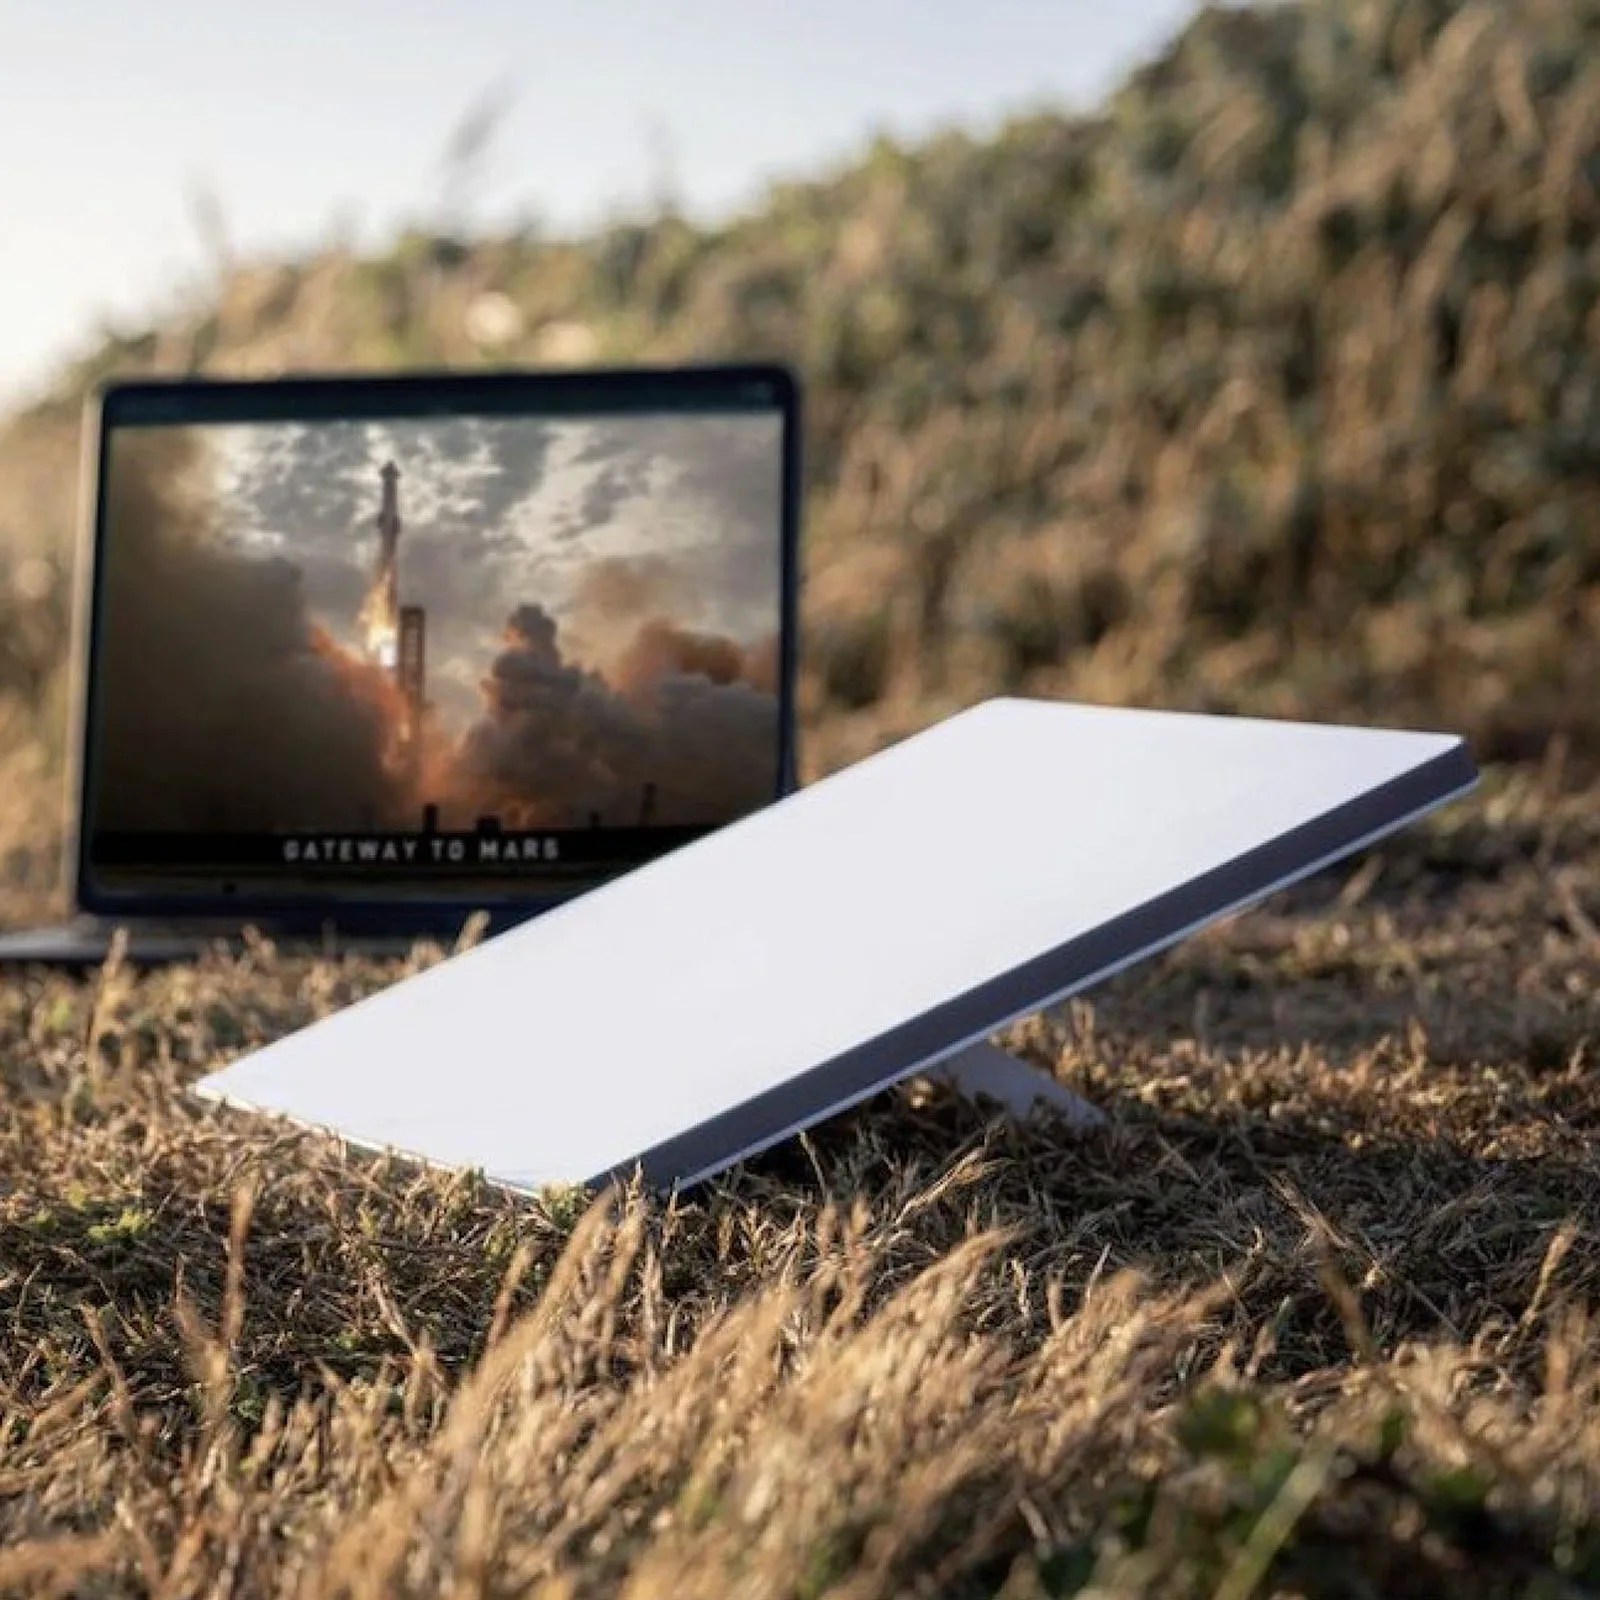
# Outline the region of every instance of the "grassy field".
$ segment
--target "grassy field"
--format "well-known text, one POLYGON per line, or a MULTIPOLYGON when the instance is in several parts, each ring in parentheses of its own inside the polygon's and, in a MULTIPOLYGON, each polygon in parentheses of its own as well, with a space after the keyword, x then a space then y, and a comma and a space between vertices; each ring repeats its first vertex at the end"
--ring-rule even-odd
POLYGON ((183 1089, 205 1067, 392 979, 395 969, 252 950, 143 976, 111 967, 87 983, 35 973, 0 986, 0 1317, 0 1592, 97 1594, 1006 1595, 1575 1595, 1600 1588, 1600 1184, 1596 1180, 1600 824, 1592 793, 1560 793, 1548 773, 1496 778, 1487 794, 1348 870, 1308 885, 1009 1040, 1113 1112, 1107 1132, 1007 1127, 927 1088, 904 1089, 673 1203, 638 1193, 525 1201, 197 1104, 183 1089))
POLYGON ((405 965, 313 960, 264 945, 153 973, 0 973, 0 1594, 863 1597, 1585 1596, 1600 1593, 1600 634, 1600 13, 1586 3, 1309 0, 1260 12, 1209 12, 1095 115, 874 151, 715 230, 663 214, 578 240, 410 235, 382 254, 229 265, 195 301, 104 341, 0 431, 0 924, 58 910, 63 674, 79 402, 107 373, 783 355, 803 368, 810 401, 804 748, 813 774, 992 690, 1457 727, 1490 767, 1483 791, 1424 826, 1012 1035, 1007 1041, 1113 1112, 1103 1133, 989 1124, 972 1108, 914 1084, 673 1202, 640 1193, 519 1199, 198 1105, 184 1091, 205 1069, 394 979, 405 965))

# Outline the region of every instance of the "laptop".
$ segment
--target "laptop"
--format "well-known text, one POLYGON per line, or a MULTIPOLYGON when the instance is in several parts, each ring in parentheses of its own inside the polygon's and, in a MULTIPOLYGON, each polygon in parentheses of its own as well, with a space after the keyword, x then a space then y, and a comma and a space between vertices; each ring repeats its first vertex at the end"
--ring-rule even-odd
POLYGON ((89 427, 66 859, 74 914, 65 924, 0 935, 0 960, 97 963, 121 928, 132 960, 179 959, 253 928, 274 939, 379 950, 455 934, 479 911, 500 931, 758 810, 793 788, 799 462, 799 389, 782 367, 729 367, 116 383, 101 392, 89 427))

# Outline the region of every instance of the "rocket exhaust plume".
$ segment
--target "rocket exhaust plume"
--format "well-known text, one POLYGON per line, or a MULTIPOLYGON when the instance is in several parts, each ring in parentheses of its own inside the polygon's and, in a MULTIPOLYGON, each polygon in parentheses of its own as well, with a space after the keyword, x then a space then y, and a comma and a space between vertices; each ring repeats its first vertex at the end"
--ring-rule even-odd
POLYGON ((358 614, 357 623, 362 645, 369 659, 388 672, 397 667, 399 650, 398 543, 401 528, 397 489, 399 472, 392 460, 381 469, 382 497, 377 522, 379 541, 372 582, 358 614))

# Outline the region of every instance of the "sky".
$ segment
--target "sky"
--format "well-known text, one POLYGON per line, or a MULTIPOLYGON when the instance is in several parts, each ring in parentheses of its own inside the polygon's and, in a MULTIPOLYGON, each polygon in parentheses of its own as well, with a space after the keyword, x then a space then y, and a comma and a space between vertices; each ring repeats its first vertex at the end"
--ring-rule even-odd
POLYGON ((220 242, 236 256, 302 250, 333 234, 376 245, 406 222, 457 221, 483 226, 530 220, 563 232, 639 208, 666 190, 691 214, 713 218, 753 202, 772 179, 806 176, 857 151, 879 131, 913 139, 955 123, 979 132, 1022 110, 1089 106, 1186 19, 1194 0, 724 0, 270 0, 250 6, 196 0, 0 0, 0 402, 25 394, 104 326, 137 326, 204 281, 220 242), (475 105, 503 107, 469 189, 447 193, 445 151, 475 105))
POLYGON ((429 693, 448 722, 467 722, 480 709, 480 683, 516 605, 535 603, 553 620, 568 651, 583 649, 582 626, 598 624, 586 579, 600 563, 615 580, 625 569, 673 623, 752 647, 777 631, 782 438, 777 415, 578 419, 472 418, 227 427, 205 431, 218 499, 228 508, 228 541, 249 555, 294 562, 315 620, 349 648, 358 647, 357 613, 373 575, 381 467, 391 459, 399 465, 401 604, 425 604, 428 614, 429 693))

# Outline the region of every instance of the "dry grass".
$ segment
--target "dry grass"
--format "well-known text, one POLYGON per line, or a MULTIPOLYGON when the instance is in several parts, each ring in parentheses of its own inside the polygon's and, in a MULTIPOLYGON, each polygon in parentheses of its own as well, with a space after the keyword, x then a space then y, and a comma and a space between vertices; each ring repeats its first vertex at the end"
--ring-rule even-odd
MULTIPOLYGON (((1362 715, 1460 728, 1491 759, 1530 759, 1559 734, 1583 753, 1600 737, 1600 562, 1593 463, 1600 448, 1600 10, 1566 0, 1305 0, 1261 10, 1210 10, 1091 118, 1030 117, 983 141, 952 133, 915 150, 882 144, 829 178, 778 188, 747 216, 713 229, 668 214, 620 224, 587 239, 458 238, 423 229, 370 257, 336 246, 292 262, 220 263, 216 282, 152 326, 103 343, 32 412, 0 428, 0 543, 64 577, 79 396, 89 380, 125 372, 277 373, 315 368, 782 357, 807 378, 809 438, 807 708, 819 761, 830 764, 990 689, 1306 716, 1362 715)), ((38 606, 12 613, 0 556, 0 687, 51 654, 38 606), (39 637, 26 653, 9 647, 21 616, 39 637)))
POLYGON ((191 1102, 182 1090, 204 1067, 392 979, 395 968, 310 960, 266 947, 146 975, 12 976, 0 990, 0 1317, 0 1590, 92 1594, 1010 1595, 1581 1595, 1600 1583, 1600 1184, 1595 1051, 1600 904, 1595 798, 1521 775, 1349 872, 1324 878, 1010 1040, 1113 1111, 1113 1127, 1088 1138, 988 1123, 963 1104, 913 1086, 672 1203, 638 1193, 522 1200, 191 1102))

